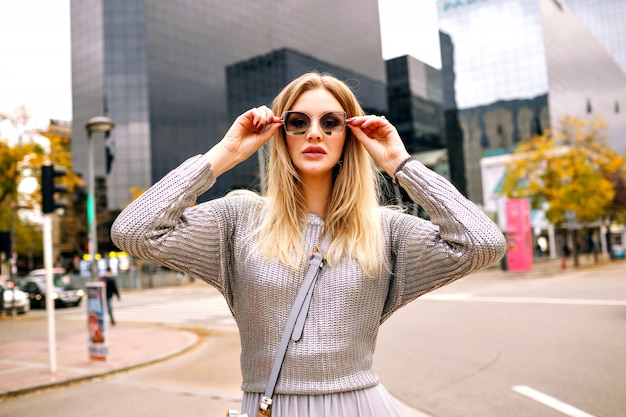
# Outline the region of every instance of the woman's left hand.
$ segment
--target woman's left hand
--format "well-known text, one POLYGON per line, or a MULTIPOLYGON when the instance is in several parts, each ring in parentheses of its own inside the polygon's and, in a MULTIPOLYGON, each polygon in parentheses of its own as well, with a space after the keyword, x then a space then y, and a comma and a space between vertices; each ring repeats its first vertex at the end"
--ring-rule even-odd
POLYGON ((363 145, 372 157, 378 166, 385 170, 392 179, 398 165, 404 160, 410 156, 403 143, 395 127, 383 116, 376 116, 370 115, 366 116, 353 117, 347 120, 347 124, 355 136, 363 145))

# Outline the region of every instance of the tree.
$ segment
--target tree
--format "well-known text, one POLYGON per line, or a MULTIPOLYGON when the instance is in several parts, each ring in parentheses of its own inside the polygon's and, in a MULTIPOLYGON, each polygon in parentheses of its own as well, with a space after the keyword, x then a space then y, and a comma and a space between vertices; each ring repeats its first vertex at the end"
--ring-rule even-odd
MULTIPOLYGON (((12 239, 20 233, 29 233, 25 238, 32 242, 27 245, 31 258, 38 257, 41 251, 41 240, 37 241, 37 230, 27 228, 18 214, 18 208, 35 208, 38 192, 36 181, 33 177, 38 171, 38 167, 45 161, 45 151, 34 139, 32 130, 28 128, 28 121, 30 117, 24 107, 20 107, 11 115, 0 114, 0 157, 0 230, 10 233, 12 239), (27 178, 32 178, 31 187, 22 187, 27 178)), ((15 240, 12 244, 14 251, 19 251, 19 246, 15 240)))
POLYGON ((541 208, 545 202, 549 206, 545 216, 555 225, 564 225, 567 211, 574 211, 579 222, 594 222, 606 216, 615 196, 615 178, 624 166, 624 160, 618 155, 604 142, 606 125, 600 118, 591 123, 573 118, 565 118, 562 123, 562 129, 553 135, 549 132, 543 135, 535 136, 520 144, 519 148, 514 152, 511 165, 506 171, 503 184, 503 193, 512 198, 529 198, 534 208, 541 208))
MULTIPOLYGON (((9 231, 16 237, 13 248, 20 255, 20 259, 39 259, 41 251, 41 234, 40 225, 17 215, 17 209, 38 210, 41 203, 41 191, 39 186, 41 166, 49 163, 67 168, 68 174, 62 178, 70 191, 77 185, 82 185, 82 179, 71 171, 71 158, 70 145, 71 129, 69 123, 52 121, 46 129, 37 129, 32 126, 30 115, 24 107, 19 107, 10 115, 0 114, 1 131, 0 150, 0 230, 9 231), (28 188, 23 185, 29 183, 28 188)), ((74 232, 80 228, 66 225, 63 230, 74 232)))
POLYGON ((13 202, 17 200, 19 186, 24 179, 32 175, 43 161, 44 151, 39 145, 31 143, 19 144, 12 146, 5 141, 3 139, 0 143, 0 206, 5 207, 5 204, 13 202))
POLYGON ((546 216, 550 222, 558 226, 562 226, 567 222, 567 213, 575 213, 576 220, 581 223, 589 223, 604 219, 611 214, 611 210, 617 213, 620 202, 616 200, 616 189, 624 167, 624 159, 615 153, 606 143, 606 123, 598 117, 592 123, 569 117, 562 121, 561 129, 553 134, 549 132, 543 135, 535 136, 521 143, 518 149, 513 153, 512 162, 505 174, 502 193, 511 198, 529 198, 534 209, 547 207, 546 216))
POLYGON ((44 148, 33 140, 32 131, 27 128, 27 123, 30 116, 21 106, 11 115, 0 115, 1 126, 13 131, 15 137, 12 139, 6 134, 4 128, 0 133, 0 230, 10 230, 13 219, 13 211, 19 206, 33 206, 36 196, 37 190, 33 188, 30 193, 20 193, 19 188, 25 178, 31 178, 45 159, 44 148))
MULTIPOLYGON (((67 262, 71 259, 84 253, 88 242, 88 236, 86 212, 86 196, 84 192, 84 180, 72 170, 71 135, 71 123, 66 121, 50 120, 49 126, 37 132, 48 140, 50 148, 49 160, 52 164, 66 168, 66 175, 61 178, 71 196, 68 200, 68 205, 63 216, 58 217, 58 226, 61 231, 55 244, 55 253, 67 262)), ((101 221, 104 216, 98 215, 97 220, 101 221)))
POLYGON ((607 221, 610 223, 615 223, 626 224, 626 165, 624 165, 620 171, 614 174, 611 178, 615 192, 613 200, 609 206, 607 217, 607 221))
POLYGON ((49 125, 46 129, 38 130, 37 133, 49 140, 50 151, 48 155, 50 163, 54 165, 63 167, 67 169, 67 175, 61 178, 68 187, 68 191, 72 193, 76 186, 84 186, 84 180, 72 171, 71 135, 71 126, 68 122, 64 122, 55 120, 51 120, 49 125))

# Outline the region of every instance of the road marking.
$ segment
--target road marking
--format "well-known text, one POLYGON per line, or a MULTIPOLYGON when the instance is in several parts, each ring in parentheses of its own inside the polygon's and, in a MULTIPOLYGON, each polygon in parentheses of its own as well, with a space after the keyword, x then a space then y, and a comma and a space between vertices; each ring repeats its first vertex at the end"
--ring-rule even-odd
POLYGON ((443 293, 439 294, 427 294, 421 297, 423 299, 427 299, 439 301, 471 301, 476 298, 472 294, 466 293, 443 293))
MULTIPOLYGON (((116 321, 125 322, 139 322, 173 324, 186 324, 193 323, 203 325, 226 327, 236 327, 236 323, 225 301, 221 298, 216 297, 208 299, 195 299, 180 301, 151 301, 147 303, 132 305, 116 304, 113 310, 116 321)), ((65 319, 76 320, 85 320, 85 312, 76 312, 64 316, 65 319)))
POLYGON ((594 417, 594 416, 568 404, 567 404, 539 391, 533 389, 527 386, 519 385, 511 388, 515 391, 525 396, 556 410, 568 416, 575 417, 594 417))
POLYGON ((426 294, 420 298, 427 300, 442 301, 484 302, 501 303, 515 303, 538 304, 551 304, 574 305, 612 306, 626 306, 626 300, 577 299, 559 298, 529 297, 479 296, 473 296, 470 294, 426 294))

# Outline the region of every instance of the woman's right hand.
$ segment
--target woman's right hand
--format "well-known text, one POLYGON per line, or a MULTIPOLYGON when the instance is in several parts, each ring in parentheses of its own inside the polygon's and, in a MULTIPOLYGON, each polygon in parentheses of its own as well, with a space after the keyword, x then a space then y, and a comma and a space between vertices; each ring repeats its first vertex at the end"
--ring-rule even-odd
POLYGON ((249 110, 238 117, 231 126, 222 140, 207 152, 205 156, 211 163, 214 174, 216 177, 237 165, 247 159, 253 154, 281 128, 282 124, 282 120, 274 115, 271 109, 265 106, 261 106, 249 110))

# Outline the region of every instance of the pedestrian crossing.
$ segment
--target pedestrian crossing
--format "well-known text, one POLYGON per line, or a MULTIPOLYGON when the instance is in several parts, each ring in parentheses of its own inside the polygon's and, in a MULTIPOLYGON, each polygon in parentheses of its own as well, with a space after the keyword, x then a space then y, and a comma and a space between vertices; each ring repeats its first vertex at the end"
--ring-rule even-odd
MULTIPOLYGON (((150 323, 174 325, 231 328, 236 329, 236 324, 224 299, 220 296, 205 297, 174 300, 155 299, 138 303, 127 303, 113 299, 113 308, 115 320, 118 324, 129 323, 150 323)), ((77 312, 73 314, 64 316, 64 318, 74 320, 85 320, 85 313, 77 312)))
POLYGON ((206 299, 193 299, 181 301, 171 301, 132 306, 121 308, 119 303, 114 309, 115 319, 120 322, 144 322, 170 324, 193 325, 228 327, 237 327, 225 301, 220 297, 213 297, 206 299))

